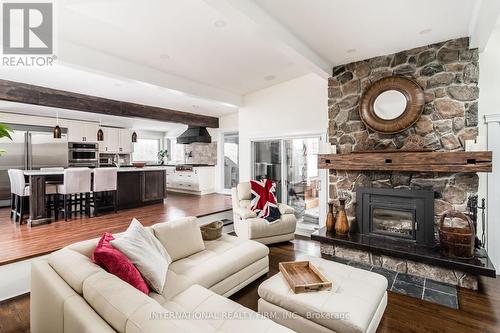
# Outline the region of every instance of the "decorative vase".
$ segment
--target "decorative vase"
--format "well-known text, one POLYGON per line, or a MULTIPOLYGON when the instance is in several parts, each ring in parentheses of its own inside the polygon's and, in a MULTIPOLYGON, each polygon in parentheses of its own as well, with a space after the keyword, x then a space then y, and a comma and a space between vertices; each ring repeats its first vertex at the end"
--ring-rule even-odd
POLYGON ((326 228, 328 232, 334 232, 335 230, 335 221, 333 211, 333 201, 328 202, 329 208, 326 219, 326 228))
POLYGON ((335 226, 335 230, 337 234, 343 235, 348 234, 349 230, 349 225, 346 212, 345 209, 345 201, 347 201, 343 198, 339 198, 339 205, 340 203, 336 217, 335 226))

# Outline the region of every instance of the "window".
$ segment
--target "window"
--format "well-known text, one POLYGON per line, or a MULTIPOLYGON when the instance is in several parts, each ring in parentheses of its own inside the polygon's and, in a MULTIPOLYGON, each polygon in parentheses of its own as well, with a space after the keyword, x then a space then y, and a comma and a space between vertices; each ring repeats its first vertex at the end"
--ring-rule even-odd
POLYGON ((171 138, 170 141, 170 159, 172 162, 179 163, 184 163, 185 159, 185 145, 183 144, 177 144, 177 142, 176 138, 171 138))
POLYGON ((158 159, 157 155, 160 149, 160 139, 138 139, 134 146, 134 151, 132 155, 132 161, 149 162, 157 162, 158 159))

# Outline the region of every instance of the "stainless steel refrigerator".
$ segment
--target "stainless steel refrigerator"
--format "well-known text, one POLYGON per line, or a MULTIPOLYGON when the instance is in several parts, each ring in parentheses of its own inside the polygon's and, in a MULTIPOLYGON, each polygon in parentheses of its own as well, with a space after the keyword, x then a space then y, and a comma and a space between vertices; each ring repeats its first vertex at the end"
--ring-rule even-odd
POLYGON ((0 207, 10 205, 10 183, 7 171, 9 169, 13 169, 36 170, 45 167, 68 167, 68 148, 67 137, 64 128, 61 139, 53 139, 53 129, 49 127, 35 126, 9 125, 13 129, 12 140, 5 138, 0 138, 0 149, 7 151, 0 158, 0 207))

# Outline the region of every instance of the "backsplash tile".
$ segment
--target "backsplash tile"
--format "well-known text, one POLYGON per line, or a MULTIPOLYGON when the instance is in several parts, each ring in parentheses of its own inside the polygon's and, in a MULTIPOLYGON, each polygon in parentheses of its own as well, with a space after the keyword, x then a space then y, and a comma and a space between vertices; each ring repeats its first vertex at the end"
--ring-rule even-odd
POLYGON ((184 145, 185 159, 186 164, 208 164, 213 165, 217 164, 217 143, 193 143, 184 145))

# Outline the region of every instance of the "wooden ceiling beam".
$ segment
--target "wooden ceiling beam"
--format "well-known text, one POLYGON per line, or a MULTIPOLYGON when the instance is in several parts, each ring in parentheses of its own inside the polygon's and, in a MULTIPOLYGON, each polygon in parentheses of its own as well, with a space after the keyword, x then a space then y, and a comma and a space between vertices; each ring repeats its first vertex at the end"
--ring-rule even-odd
POLYGON ((133 103, 114 100, 88 95, 60 90, 0 79, 0 100, 21 103, 79 111, 101 114, 133 118, 144 118, 167 122, 177 123, 195 126, 200 126, 214 128, 219 128, 219 119, 215 117, 202 115, 169 109, 133 103))

